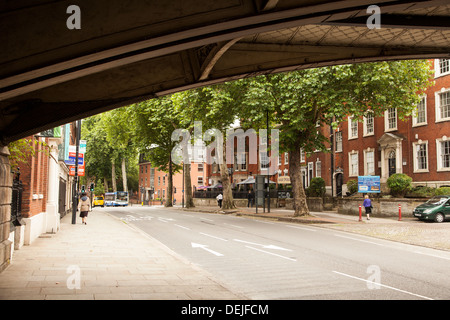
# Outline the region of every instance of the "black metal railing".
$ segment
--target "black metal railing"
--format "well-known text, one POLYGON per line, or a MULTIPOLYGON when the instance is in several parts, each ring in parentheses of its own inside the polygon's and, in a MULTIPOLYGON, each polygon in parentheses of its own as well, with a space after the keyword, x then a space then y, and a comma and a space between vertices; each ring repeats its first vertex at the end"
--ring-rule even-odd
POLYGON ((21 181, 20 180, 20 173, 18 170, 14 175, 12 190, 11 213, 11 231, 15 230, 15 226, 20 226, 21 224, 19 220, 21 218, 22 206, 22 202, 23 186, 21 181))

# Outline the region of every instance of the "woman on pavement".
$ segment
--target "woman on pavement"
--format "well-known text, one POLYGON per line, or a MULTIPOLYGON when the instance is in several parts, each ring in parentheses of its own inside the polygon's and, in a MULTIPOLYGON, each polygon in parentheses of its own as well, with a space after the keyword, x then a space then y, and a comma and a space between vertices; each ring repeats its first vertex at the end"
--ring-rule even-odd
POLYGON ((86 225, 87 225, 87 221, 88 212, 90 211, 91 203, 89 198, 85 192, 83 192, 79 203, 78 206, 79 211, 80 209, 80 216, 82 219, 82 223, 86 225))

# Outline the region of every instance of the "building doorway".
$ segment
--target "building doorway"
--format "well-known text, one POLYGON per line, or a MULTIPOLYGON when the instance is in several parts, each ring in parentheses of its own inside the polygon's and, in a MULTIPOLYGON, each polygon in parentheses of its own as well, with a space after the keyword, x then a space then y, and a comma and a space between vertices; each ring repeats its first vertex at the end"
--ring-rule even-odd
POLYGON ((337 197, 341 197, 342 195, 343 177, 343 175, 342 173, 338 173, 337 175, 336 173, 336 195, 337 197))
POLYGON ((396 173, 396 153, 394 150, 390 152, 388 158, 388 175, 389 177, 394 174, 396 173))

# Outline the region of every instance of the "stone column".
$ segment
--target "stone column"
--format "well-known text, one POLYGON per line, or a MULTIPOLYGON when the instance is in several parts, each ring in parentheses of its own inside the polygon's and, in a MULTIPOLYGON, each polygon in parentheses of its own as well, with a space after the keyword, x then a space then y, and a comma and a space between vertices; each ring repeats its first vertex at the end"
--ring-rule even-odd
POLYGON ((58 155, 57 142, 60 140, 58 139, 49 138, 50 155, 49 159, 48 174, 48 191, 46 209, 47 207, 47 218, 46 233, 56 233, 60 228, 60 215, 58 211, 59 180, 58 169, 59 164, 57 163, 58 155))
POLYGON ((10 261, 12 242, 8 240, 10 233, 11 207, 12 191, 12 184, 13 180, 11 172, 11 169, 8 157, 10 153, 7 147, 0 144, 0 272, 4 270, 9 265, 10 261))

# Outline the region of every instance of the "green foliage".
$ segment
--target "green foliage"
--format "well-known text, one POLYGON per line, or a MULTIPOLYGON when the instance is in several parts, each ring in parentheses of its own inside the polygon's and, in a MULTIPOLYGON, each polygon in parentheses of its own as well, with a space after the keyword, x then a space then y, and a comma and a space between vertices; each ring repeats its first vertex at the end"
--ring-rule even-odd
POLYGON ((412 178, 405 174, 399 173, 390 176, 387 180, 387 184, 390 189, 391 194, 395 196, 404 196, 407 191, 411 189, 412 178))
POLYGON ((358 181, 354 179, 352 179, 347 181, 347 189, 350 194, 353 194, 357 192, 358 190, 358 181))
POLYGON ((35 156, 36 152, 35 146, 41 145, 39 152, 44 152, 48 157, 50 154, 48 150, 48 147, 44 140, 36 139, 28 139, 26 138, 18 140, 14 141, 9 144, 8 147, 10 154, 9 159, 12 171, 14 171, 23 164, 29 165, 28 161, 31 157, 35 156))
POLYGON ((306 195, 310 197, 323 197, 325 194, 326 190, 325 185, 325 181, 323 178, 319 177, 314 177, 316 178, 311 179, 310 185, 306 190, 306 195))
POLYGON ((435 195, 450 195, 450 187, 441 187, 437 189, 436 188, 435 195))

